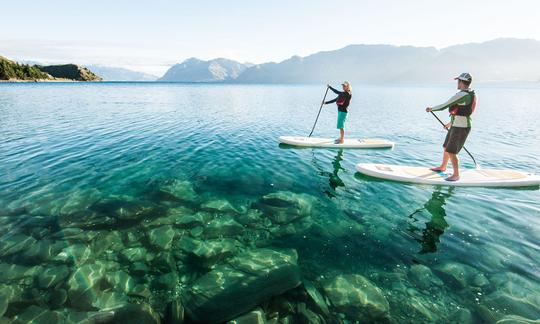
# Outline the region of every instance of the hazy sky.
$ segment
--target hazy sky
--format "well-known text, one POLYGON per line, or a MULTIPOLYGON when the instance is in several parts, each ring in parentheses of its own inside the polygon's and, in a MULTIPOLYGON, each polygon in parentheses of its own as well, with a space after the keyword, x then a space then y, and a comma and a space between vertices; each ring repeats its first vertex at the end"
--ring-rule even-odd
POLYGON ((236 0, 221 1, 201 0, 194 1, 80 0, 19 0, 2 2, 2 27, 0 31, 0 54, 13 59, 51 63, 68 62, 120 66, 160 75, 171 65, 193 56, 204 59, 223 57, 256 63, 282 60, 294 55, 304 56, 318 51, 337 49, 350 44, 387 44, 443 47, 468 42, 479 42, 501 37, 533 38, 540 40, 540 0, 515 0, 511 1, 489 0, 388 0, 298 1, 288 0, 252 1, 236 0))

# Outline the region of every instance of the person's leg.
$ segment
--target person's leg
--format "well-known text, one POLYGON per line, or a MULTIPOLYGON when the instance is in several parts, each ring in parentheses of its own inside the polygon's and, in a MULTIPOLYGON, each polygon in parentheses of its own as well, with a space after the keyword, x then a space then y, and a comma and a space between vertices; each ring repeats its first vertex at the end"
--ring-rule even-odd
POLYGON ((447 165, 450 158, 449 154, 445 149, 443 152, 443 157, 441 165, 437 167, 433 168, 429 169, 431 170, 434 171, 446 171, 447 165))
POLYGON ((449 177, 444 180, 451 181, 455 181, 459 180, 460 176, 459 171, 459 162, 458 155, 456 155, 458 154, 448 153, 449 156, 452 164, 453 169, 453 173, 452 176, 449 177))
MULTIPOLYGON (((448 151, 449 145, 451 144, 451 140, 453 136, 453 128, 452 128, 447 132, 443 145, 443 150, 444 148, 442 162, 440 166, 433 168, 429 170, 436 171, 446 171, 447 166, 450 156, 449 158, 448 151)), ((452 149, 451 146, 450 149, 452 149)))
POLYGON ((347 114, 343 112, 339 111, 338 112, 337 125, 337 129, 341 130, 340 131, 340 138, 335 140, 335 143, 338 144, 342 144, 344 141, 344 125, 346 118, 347 114))

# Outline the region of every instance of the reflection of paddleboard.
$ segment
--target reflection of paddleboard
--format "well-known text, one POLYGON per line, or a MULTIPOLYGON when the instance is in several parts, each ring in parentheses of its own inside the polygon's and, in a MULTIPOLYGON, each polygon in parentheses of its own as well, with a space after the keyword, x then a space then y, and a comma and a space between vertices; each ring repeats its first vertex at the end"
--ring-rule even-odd
POLYGON ((326 138, 305 137, 297 136, 281 136, 279 139, 281 143, 297 146, 310 147, 337 148, 393 148, 394 143, 386 140, 380 139, 352 139, 346 138, 343 144, 335 144, 334 139, 326 138))
POLYGON ((540 176, 534 174, 511 170, 477 169, 465 169, 460 172, 460 180, 452 182, 444 179, 451 175, 451 171, 443 172, 434 172, 425 167, 418 167, 376 164, 361 163, 356 165, 356 169, 361 173, 370 176, 384 179, 404 182, 435 185, 456 186, 498 187, 519 187, 540 185, 540 176))

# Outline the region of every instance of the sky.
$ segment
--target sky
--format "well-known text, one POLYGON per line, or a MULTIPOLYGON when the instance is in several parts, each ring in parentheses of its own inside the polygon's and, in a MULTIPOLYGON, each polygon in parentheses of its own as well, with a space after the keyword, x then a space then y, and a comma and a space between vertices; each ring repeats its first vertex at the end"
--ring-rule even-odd
POLYGON ((540 40, 540 0, 515 0, 511 1, 489 0, 376 0, 344 0, 340 1, 294 0, 249 1, 239 0, 218 1, 214 0, 181 1, 157 0, 94 0, 90 1, 76 0, 18 0, 2 2, 2 27, 0 31, 0 55, 19 61, 30 61, 46 63, 75 63, 85 65, 94 64, 127 68, 160 76, 172 65, 191 57, 206 59, 223 57, 250 63, 278 62, 295 55, 306 56, 320 51, 338 49, 351 44, 381 44, 443 47, 470 42, 480 42, 502 37, 529 38, 540 40))

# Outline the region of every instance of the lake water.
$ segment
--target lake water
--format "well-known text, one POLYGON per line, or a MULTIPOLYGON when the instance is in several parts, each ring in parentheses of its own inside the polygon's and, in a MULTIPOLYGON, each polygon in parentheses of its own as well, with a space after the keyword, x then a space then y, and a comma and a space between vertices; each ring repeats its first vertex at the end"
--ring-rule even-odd
MULTIPOLYGON (((540 192, 537 187, 518 189, 450 188, 387 182, 359 175, 354 170, 355 163, 368 162, 436 166, 440 160, 445 131, 423 108, 442 102, 455 92, 453 84, 443 87, 354 85, 353 100, 346 126, 347 136, 384 138, 397 142, 394 150, 295 149, 277 144, 280 135, 308 135, 316 115, 325 87, 306 85, 203 85, 152 83, 71 83, 39 84, 0 84, 0 317, 29 321, 77 322, 98 316, 116 320, 134 317, 171 323, 184 306, 187 318, 204 322, 228 320, 257 307, 273 323, 332 322, 495 322, 503 318, 540 319, 540 192)), ((467 147, 483 167, 507 168, 540 173, 540 85, 478 85, 478 105, 467 147)), ((335 105, 324 107, 314 135, 337 137, 335 105)), ((461 153, 463 167, 473 167, 470 158, 461 153)))

